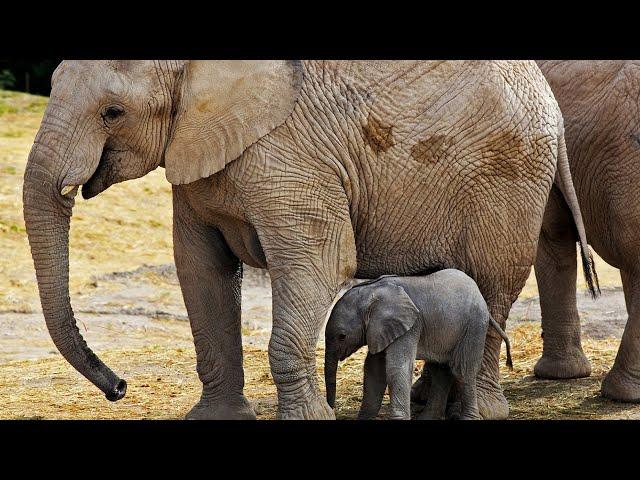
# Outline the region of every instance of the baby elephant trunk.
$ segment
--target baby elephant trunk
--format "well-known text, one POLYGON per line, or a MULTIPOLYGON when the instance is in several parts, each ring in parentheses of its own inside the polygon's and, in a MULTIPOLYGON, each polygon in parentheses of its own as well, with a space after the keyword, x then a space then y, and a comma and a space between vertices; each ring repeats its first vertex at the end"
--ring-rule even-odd
POLYGON ((490 323, 493 327, 500 335, 505 342, 506 347, 507 359, 506 364, 509 370, 513 370, 513 366, 511 354, 511 348, 509 339, 505 332, 495 320, 492 316, 489 316, 490 323))
POLYGON ((328 404, 331 408, 335 408, 336 392, 336 380, 338 364, 338 360, 337 356, 329 355, 325 355, 325 376, 326 396, 328 404))

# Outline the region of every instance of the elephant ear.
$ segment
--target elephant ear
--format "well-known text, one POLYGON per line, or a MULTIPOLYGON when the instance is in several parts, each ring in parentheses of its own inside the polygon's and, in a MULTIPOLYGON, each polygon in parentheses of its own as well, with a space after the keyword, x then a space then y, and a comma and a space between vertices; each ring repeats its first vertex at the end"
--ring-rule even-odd
POLYGON ((419 311, 404 289, 397 285, 386 285, 375 290, 368 315, 368 321, 366 327, 366 336, 369 353, 376 354, 387 348, 392 342, 405 333, 413 326, 420 316, 419 311))
POLYGON ((251 145, 284 122, 291 113, 298 97, 302 82, 302 66, 300 62, 288 61, 191 61, 185 62, 181 76, 181 83, 176 94, 175 116, 169 141, 165 153, 166 179, 173 184, 187 184, 214 174, 236 159, 251 145))

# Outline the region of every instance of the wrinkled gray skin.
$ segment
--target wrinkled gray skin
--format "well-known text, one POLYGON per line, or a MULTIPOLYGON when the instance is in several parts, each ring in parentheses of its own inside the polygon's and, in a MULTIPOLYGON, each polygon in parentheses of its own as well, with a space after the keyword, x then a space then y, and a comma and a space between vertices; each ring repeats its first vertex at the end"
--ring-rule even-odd
POLYGON ((485 301, 476 284, 469 276, 455 269, 446 269, 426 276, 404 277, 388 276, 353 287, 334 306, 325 329, 325 380, 329 405, 335 407, 337 362, 344 360, 364 345, 368 345, 368 354, 365 361, 363 398, 358 419, 374 419, 378 414, 387 384, 390 392, 390 419, 410 420, 410 395, 415 359, 424 360, 431 373, 430 390, 427 395, 427 406, 418 419, 443 419, 449 391, 455 381, 461 392, 461 419, 480 419, 477 402, 476 375, 480 370, 488 324, 492 324, 507 344, 508 365, 511 365, 509 340, 504 332, 491 317, 485 301))
MULTIPOLYGON (((617 401, 640 402, 640 199, 638 192, 640 175, 640 61, 540 61, 539 65, 549 82, 563 113, 568 154, 577 195, 584 215, 588 237, 597 253, 608 263, 620 270, 628 315, 628 319, 614 364, 603 380, 602 394, 617 401)), ((535 375, 545 378, 576 378, 590 375, 591 367, 581 348, 580 321, 576 305, 576 270, 575 233, 566 204, 557 191, 553 188, 545 213, 535 266, 542 313, 543 341, 543 355, 535 366, 535 375)))
MULTIPOLYGON (((162 165, 173 188, 173 232, 175 264, 193 332, 202 396, 187 418, 256 418, 244 394, 240 321, 241 263, 270 270, 273 294, 273 328, 269 348, 270 367, 278 392, 278 418, 334 418, 317 382, 314 351, 328 308, 343 282, 350 278, 376 278, 384 274, 414 275, 441 268, 458 268, 475 278, 493 317, 503 326, 511 305, 523 287, 533 263, 545 205, 554 179, 559 179, 580 228, 582 223, 565 156, 562 118, 551 91, 535 62, 287 61, 64 61, 53 74, 51 98, 30 154, 24 178, 24 216, 35 267, 43 312, 51 337, 64 357, 113 401, 123 397, 126 384, 94 355, 79 333, 69 299, 68 233, 76 192, 89 199, 116 183, 139 177, 162 165)), ((483 418, 505 418, 509 410, 498 381, 499 336, 490 329, 478 381, 478 401, 483 418)), ((579 229, 582 248, 587 248, 583 229, 579 229)))

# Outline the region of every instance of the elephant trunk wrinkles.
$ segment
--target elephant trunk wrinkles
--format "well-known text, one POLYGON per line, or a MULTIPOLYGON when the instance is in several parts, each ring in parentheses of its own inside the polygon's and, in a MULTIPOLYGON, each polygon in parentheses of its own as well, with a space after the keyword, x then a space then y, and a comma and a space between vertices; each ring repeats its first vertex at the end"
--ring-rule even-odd
POLYGON ((25 174, 23 190, 24 217, 35 268, 41 303, 47 327, 54 343, 65 359, 78 371, 105 393, 107 400, 115 401, 124 397, 126 390, 126 382, 121 379, 100 360, 87 345, 79 331, 70 303, 69 292, 69 227, 74 199, 60 195, 60 185, 63 180, 56 171, 60 168, 56 163, 62 163, 49 146, 36 143, 32 149, 25 174))
POLYGON ((325 381, 327 402, 331 408, 335 408, 336 392, 336 378, 337 374, 338 362, 337 356, 329 355, 325 357, 325 381))

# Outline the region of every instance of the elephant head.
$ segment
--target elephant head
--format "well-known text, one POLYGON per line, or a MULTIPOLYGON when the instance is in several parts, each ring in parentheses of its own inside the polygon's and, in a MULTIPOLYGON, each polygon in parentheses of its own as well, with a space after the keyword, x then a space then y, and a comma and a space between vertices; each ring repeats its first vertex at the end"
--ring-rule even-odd
POLYGON ((104 392, 109 400, 118 400, 124 396, 127 384, 101 362, 86 344, 77 327, 69 297, 68 239, 71 214, 77 192, 81 187, 84 199, 94 197, 113 184, 142 176, 160 166, 165 166, 167 179, 174 184, 186 184, 214 174, 241 155, 245 149, 285 121, 294 107, 302 82, 302 67, 298 62, 271 61, 66 61, 61 63, 53 74, 51 97, 30 153, 24 177, 23 198, 25 223, 33 257, 43 312, 52 339, 61 353, 75 368, 104 392))
POLYGON ((367 282, 351 289, 336 303, 329 317, 325 332, 325 382, 327 394, 327 401, 331 407, 335 408, 336 388, 337 363, 347 358, 363 346, 368 345, 369 354, 377 354, 386 349, 388 345, 410 329, 419 318, 419 311, 402 286, 386 283, 380 283, 378 279, 371 282, 367 282))

